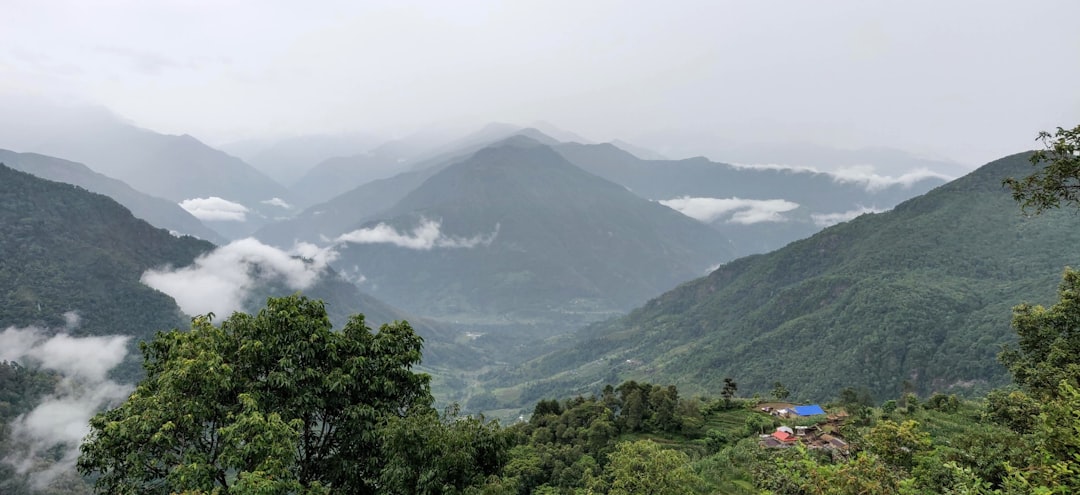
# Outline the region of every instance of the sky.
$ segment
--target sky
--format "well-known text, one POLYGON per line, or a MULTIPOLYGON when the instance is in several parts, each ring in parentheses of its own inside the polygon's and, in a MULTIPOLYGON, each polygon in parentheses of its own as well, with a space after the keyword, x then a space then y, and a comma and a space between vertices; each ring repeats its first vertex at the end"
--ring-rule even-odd
POLYGON ((303 2, 271 0, 0 0, 0 96, 101 105, 142 127, 173 134, 188 133, 214 144, 249 138, 360 131, 396 136, 430 125, 478 125, 494 121, 526 124, 542 120, 597 141, 617 139, 656 143, 661 135, 682 134, 738 142, 799 141, 846 148, 888 146, 975 165, 1034 146, 1037 131, 1080 124, 1080 29, 1080 3, 1073 0, 994 1, 669 1, 337 1, 303 2))

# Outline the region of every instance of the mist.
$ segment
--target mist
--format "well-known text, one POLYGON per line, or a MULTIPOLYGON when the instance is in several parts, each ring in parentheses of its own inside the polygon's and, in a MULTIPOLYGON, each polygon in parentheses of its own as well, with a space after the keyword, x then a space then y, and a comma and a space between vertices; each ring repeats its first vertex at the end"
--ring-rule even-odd
MULTIPOLYGON (((67 334, 34 327, 21 328, 9 327, 0 333, 0 360, 12 361, 56 371, 63 376, 54 391, 48 395, 31 411, 15 418, 10 424, 9 454, 1 461, 13 466, 19 474, 28 474, 33 487, 42 488, 58 476, 73 472, 79 453, 78 447, 89 430, 88 422, 92 415, 103 408, 124 400, 134 388, 130 385, 121 384, 108 378, 108 372, 122 362, 127 353, 129 336, 73 337, 67 334), (56 463, 42 460, 56 447, 62 448, 62 455, 56 463)), ((68 326, 78 323, 74 313, 67 313, 68 326)))
POLYGON ((463 2, 327 2, 314 6, 272 1, 146 3, 118 0, 90 7, 72 0, 48 3, 17 1, 6 5, 0 39, 0 95, 103 106, 141 126, 171 134, 192 134, 215 145, 248 138, 284 138, 368 131, 392 139, 434 124, 469 128, 493 121, 526 124, 543 120, 597 142, 624 139, 661 153, 679 146, 667 137, 709 130, 709 137, 687 139, 702 150, 718 137, 729 142, 805 142, 848 149, 885 146, 954 159, 971 167, 1033 146, 1036 132, 1080 121, 1080 96, 1074 89, 1080 65, 1060 62, 1080 59, 1080 34, 1072 23, 1080 14, 1080 3, 1063 0, 866 3, 853 0, 830 2, 681 2, 677 4, 614 1, 514 3, 475 0, 463 2), (1031 77, 1033 71, 1054 66, 1055 77, 1031 77))
POLYGON ((388 244, 408 249, 428 251, 437 248, 471 248, 490 245, 497 236, 500 227, 497 223, 492 232, 485 234, 479 234, 467 238, 463 237, 447 236, 441 232, 441 222, 424 218, 408 233, 402 233, 393 227, 381 222, 374 227, 358 229, 342 235, 335 239, 335 243, 366 244, 388 244))
POLYGON ((725 198, 691 197, 685 196, 678 198, 658 202, 673 209, 687 216, 706 223, 712 223, 724 218, 726 222, 746 225, 763 222, 782 222, 787 220, 782 214, 800 207, 798 203, 780 199, 760 200, 737 198, 739 197, 725 198))
POLYGON ((286 251, 264 244, 252 238, 247 238, 227 244, 199 257, 188 267, 148 270, 140 277, 143 283, 172 297, 184 312, 190 315, 197 315, 211 312, 221 316, 227 316, 237 311, 242 311, 252 291, 260 285, 270 282, 281 282, 293 290, 304 290, 314 285, 337 256, 336 251, 304 243, 297 244, 292 250, 286 251))

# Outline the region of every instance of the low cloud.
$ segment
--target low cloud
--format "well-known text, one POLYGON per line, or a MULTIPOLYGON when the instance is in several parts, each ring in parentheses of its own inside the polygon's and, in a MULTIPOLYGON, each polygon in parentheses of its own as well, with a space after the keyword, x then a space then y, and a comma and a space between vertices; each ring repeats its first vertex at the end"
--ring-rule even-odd
POLYGON ((261 201, 261 203, 266 205, 275 206, 286 209, 292 209, 292 205, 288 203, 282 199, 275 196, 273 199, 261 201))
POLYGON ((400 247, 417 250, 430 250, 436 248, 473 248, 481 245, 486 246, 490 245, 497 236, 500 226, 496 224, 494 231, 489 234, 481 234, 468 238, 449 236, 444 235, 441 231, 441 222, 422 218, 419 224, 408 233, 402 233, 392 226, 382 223, 370 228, 359 229, 342 235, 335 239, 335 243, 370 244, 390 244, 400 247))
POLYGON ((879 213, 885 210, 873 208, 863 207, 843 212, 820 214, 812 214, 811 217, 813 223, 821 227, 828 227, 839 223, 848 221, 866 213, 879 213))
POLYGON ((209 221, 245 221, 249 210, 244 205, 227 200, 216 196, 205 198, 194 198, 181 201, 178 205, 200 220, 209 221))
POLYGON ((826 174, 839 183, 852 183, 861 185, 869 192, 875 192, 899 185, 907 189, 919 181, 933 178, 950 181, 955 178, 924 168, 915 169, 898 176, 882 175, 877 173, 874 165, 858 165, 836 169, 831 171, 824 171, 814 167, 779 164, 731 164, 736 168, 758 170, 776 170, 797 172, 826 174))
POLYGON ((683 197, 658 202, 699 221, 710 223, 723 219, 728 223, 736 223, 745 225, 763 222, 782 222, 788 220, 781 214, 795 209, 799 207, 798 203, 780 199, 761 200, 745 199, 735 197, 729 198, 683 197))
POLYGON ((854 183, 862 185, 868 192, 874 192, 886 189, 898 185, 905 188, 909 188, 913 185, 923 180, 936 178, 946 181, 952 180, 952 177, 923 168, 917 169, 903 174, 897 177, 876 174, 872 166, 863 165, 839 169, 828 173, 832 176, 834 181, 841 183, 854 183))
POLYGON ((28 475, 33 487, 43 488, 59 475, 73 474, 79 453, 78 447, 89 431, 88 423, 91 416, 103 408, 122 401, 130 394, 133 386, 117 383, 107 378, 108 372, 122 362, 127 352, 128 336, 73 337, 65 333, 54 333, 36 328, 16 328, 12 327, 0 332, 0 360, 19 362, 25 365, 35 365, 58 372, 63 376, 54 391, 43 399, 33 410, 14 419, 10 425, 9 453, 2 461, 13 466, 20 475, 28 475), (59 461, 49 463, 45 461, 59 445, 63 453, 59 461))
POLYGON ((788 171, 806 173, 822 173, 820 170, 813 167, 782 164, 773 164, 771 163, 757 164, 731 163, 730 165, 738 169, 767 170, 788 171))
POLYGON ((141 278, 143 283, 174 298, 182 310, 189 315, 203 314, 210 312, 223 316, 242 310, 252 290, 259 285, 267 282, 280 281, 293 290, 304 290, 314 285, 327 266, 336 259, 337 253, 332 249, 320 248, 312 244, 300 243, 288 252, 262 243, 251 238, 230 243, 198 258, 189 266, 176 269, 171 268, 145 271, 141 278))

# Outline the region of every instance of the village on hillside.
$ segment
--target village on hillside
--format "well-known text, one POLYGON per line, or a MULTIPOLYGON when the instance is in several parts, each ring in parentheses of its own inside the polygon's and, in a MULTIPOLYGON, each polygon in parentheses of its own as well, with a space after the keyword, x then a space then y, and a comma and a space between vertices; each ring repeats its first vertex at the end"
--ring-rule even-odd
POLYGON ((793 424, 794 426, 782 425, 777 427, 773 433, 760 435, 759 445, 765 448, 788 448, 801 443, 810 449, 833 449, 847 452, 848 444, 839 434, 840 427, 849 415, 845 412, 827 413, 819 404, 795 405, 788 403, 773 402, 760 404, 755 408, 758 413, 767 415, 793 424))

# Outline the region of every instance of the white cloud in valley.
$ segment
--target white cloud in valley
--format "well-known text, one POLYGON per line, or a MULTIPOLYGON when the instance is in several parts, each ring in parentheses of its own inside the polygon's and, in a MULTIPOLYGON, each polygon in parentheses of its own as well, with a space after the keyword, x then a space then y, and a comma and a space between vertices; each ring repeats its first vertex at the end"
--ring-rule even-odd
POLYGON ((812 214, 811 217, 813 223, 821 227, 826 227, 851 220, 861 215, 869 213, 879 213, 885 210, 866 207, 861 207, 843 212, 819 214, 812 214))
POLYGON ((232 242, 198 258, 188 267, 148 270, 141 277, 143 283, 173 297, 184 312, 191 315, 212 312, 223 317, 241 309, 254 287, 269 281, 281 281, 292 290, 304 290, 314 285, 327 266, 337 257, 335 250, 322 248, 306 243, 299 243, 289 252, 262 243, 251 238, 232 242))
POLYGON ((658 201, 659 203, 676 210, 690 217, 706 223, 712 223, 722 219, 729 223, 750 224, 765 222, 780 222, 787 220, 782 214, 800 207, 798 203, 780 199, 759 200, 738 198, 739 197, 725 198, 695 197, 684 196, 679 198, 658 201))
MULTIPOLYGON (((59 372, 62 376, 54 391, 45 397, 33 410, 14 419, 10 424, 9 454, 2 461, 11 465, 21 474, 28 474, 34 486, 42 488, 59 475, 73 472, 82 439, 89 433, 88 422, 91 416, 100 409, 122 401, 132 390, 132 386, 118 383, 108 378, 108 372, 122 362, 127 352, 128 336, 74 337, 62 332, 56 333, 33 327, 25 328, 9 327, 0 333, 0 360, 38 366, 59 372), (62 447, 62 457, 55 463, 40 462, 57 446, 62 447)), ((65 315, 69 326, 76 324, 74 312, 65 315)))
POLYGON ((277 197, 275 197, 268 200, 261 201, 262 204, 279 207, 285 209, 291 209, 294 207, 284 200, 277 197))
POLYGON ((185 200, 180 202, 179 206, 200 220, 207 221, 236 221, 241 222, 246 220, 246 215, 249 210, 244 205, 214 196, 204 198, 194 198, 185 200))
POLYGON ((946 181, 952 181, 955 177, 925 168, 918 168, 899 175, 891 175, 878 173, 877 168, 872 165, 858 165, 838 168, 828 171, 808 166, 767 163, 756 164, 736 163, 732 167, 743 169, 786 171, 801 173, 825 174, 831 177, 836 183, 853 183, 861 186, 869 192, 877 192, 895 186, 909 188, 920 181, 928 179, 940 179, 946 181))
POLYGON ((496 224, 493 232, 467 237, 448 236, 441 232, 441 222, 428 219, 421 219, 418 225, 408 232, 400 232, 394 227, 381 222, 373 227, 358 229, 342 235, 334 240, 338 243, 367 244, 389 244, 415 250, 430 250, 436 248, 471 248, 490 245, 497 236, 500 226, 496 224))
POLYGON ((936 178, 948 181, 953 180, 953 177, 923 168, 910 171, 898 176, 882 175, 875 172, 874 167, 867 165, 842 168, 828 173, 836 182, 845 183, 854 183, 862 185, 868 192, 874 192, 898 185, 905 188, 909 188, 916 183, 923 180, 936 178))

